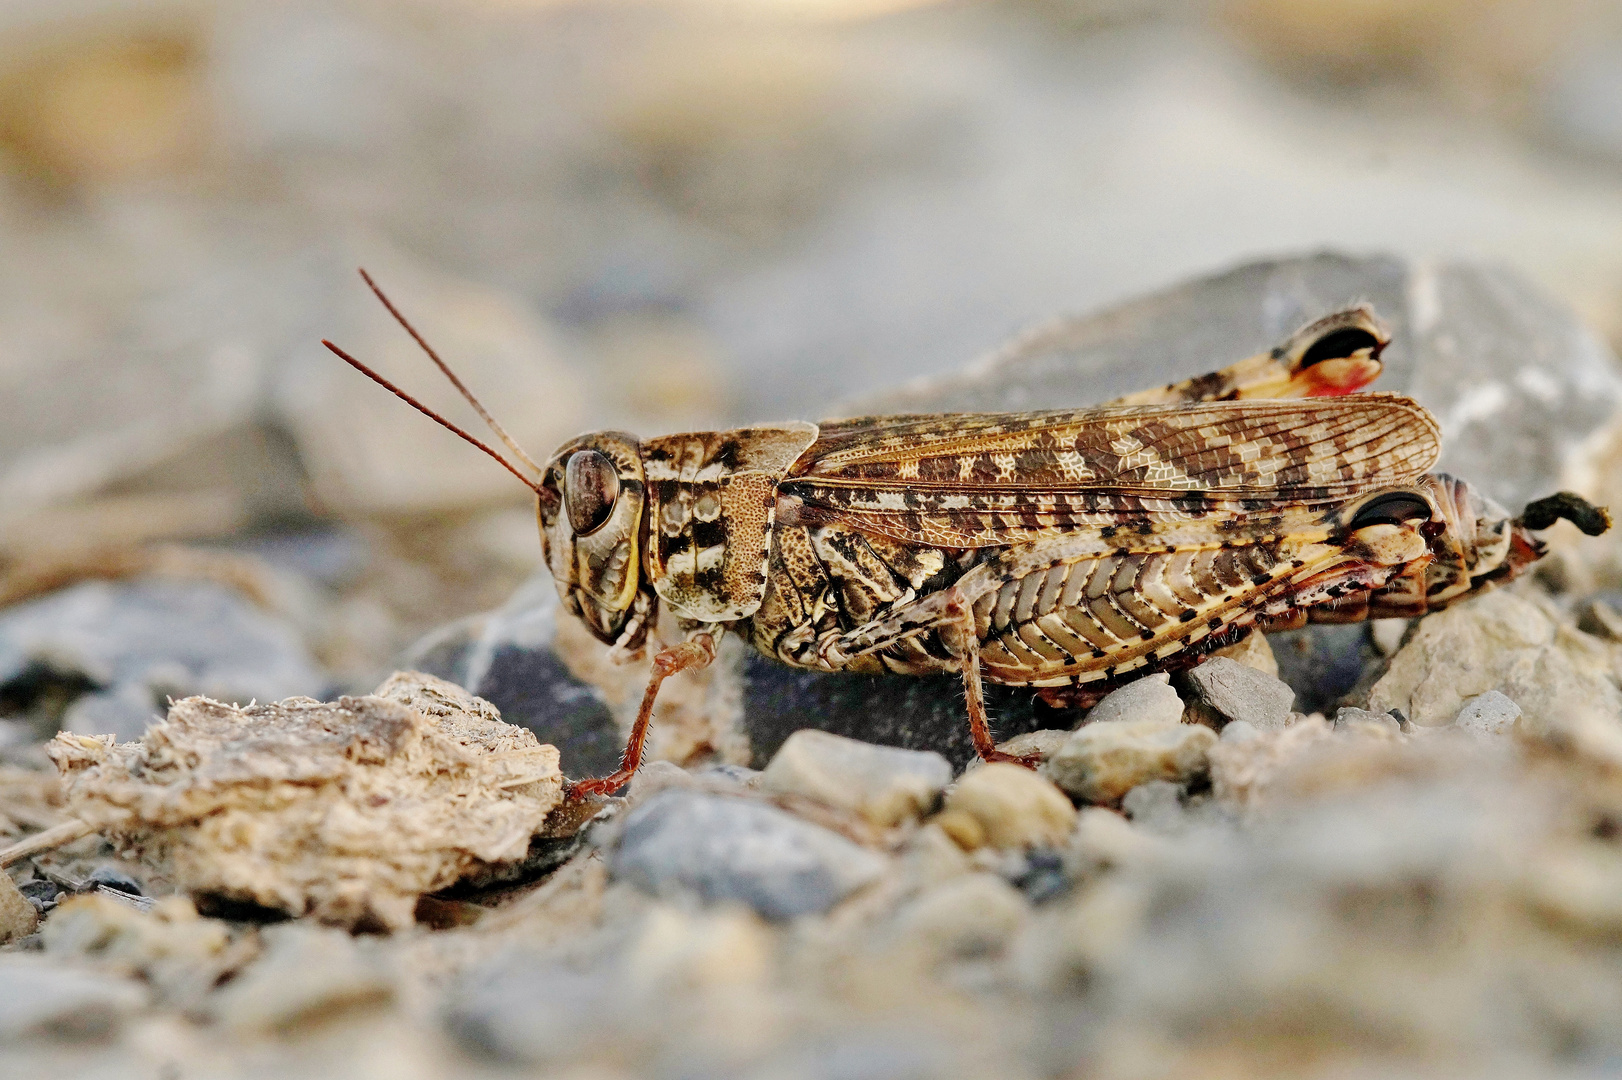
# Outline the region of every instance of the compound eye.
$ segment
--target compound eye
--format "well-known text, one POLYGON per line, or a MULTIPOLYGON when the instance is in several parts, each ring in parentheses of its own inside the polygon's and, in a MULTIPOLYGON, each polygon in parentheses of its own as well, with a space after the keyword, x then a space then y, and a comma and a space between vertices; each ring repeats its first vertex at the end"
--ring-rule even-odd
POLYGON ((566 468, 566 508, 571 527, 576 535, 585 536, 599 529, 608 520, 618 496, 620 485, 616 468, 607 456, 596 450, 586 449, 575 453, 569 458, 566 468))
POLYGON ((1390 492, 1373 498, 1358 510, 1348 527, 1352 531, 1379 524, 1399 525, 1416 520, 1429 520, 1433 512, 1428 502, 1419 495, 1406 492, 1390 492))

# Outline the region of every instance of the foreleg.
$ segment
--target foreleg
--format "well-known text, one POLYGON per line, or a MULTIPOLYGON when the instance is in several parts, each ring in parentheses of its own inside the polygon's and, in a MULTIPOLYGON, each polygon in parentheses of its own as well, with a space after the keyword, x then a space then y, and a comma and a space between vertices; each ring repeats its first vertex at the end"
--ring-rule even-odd
POLYGON ((699 631, 680 644, 660 650, 652 660, 652 672, 618 769, 607 777, 578 781, 569 786, 566 798, 575 801, 591 796, 612 794, 629 781, 639 768, 654 706, 660 686, 665 679, 682 671, 702 669, 710 664, 716 656, 716 644, 711 632, 699 631))

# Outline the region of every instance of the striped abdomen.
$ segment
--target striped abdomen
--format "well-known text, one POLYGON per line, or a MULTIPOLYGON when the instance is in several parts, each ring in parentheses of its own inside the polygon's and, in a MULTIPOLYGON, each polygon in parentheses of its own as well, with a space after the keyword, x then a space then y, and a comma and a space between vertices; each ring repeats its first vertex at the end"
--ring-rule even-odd
POLYGON ((978 598, 973 607, 985 676, 998 682, 1062 685, 1105 680, 1166 659, 1268 609, 1295 603, 1289 577, 1304 565, 1286 539, 1242 546, 1161 552, 1120 553, 1053 565, 1013 580, 978 598))

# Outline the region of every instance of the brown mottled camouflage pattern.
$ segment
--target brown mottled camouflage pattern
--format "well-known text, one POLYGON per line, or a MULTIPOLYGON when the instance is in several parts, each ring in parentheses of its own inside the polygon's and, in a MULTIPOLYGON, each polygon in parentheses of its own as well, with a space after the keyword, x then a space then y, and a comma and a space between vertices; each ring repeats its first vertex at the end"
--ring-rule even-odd
POLYGON ((1113 686, 1149 671, 1185 666, 1250 629, 1425 613, 1513 576, 1544 552, 1532 533, 1460 480, 1429 472, 1441 452, 1438 424, 1418 403, 1392 394, 1349 394, 1377 376, 1385 334, 1367 308, 1355 308, 1306 327, 1279 348, 1228 368, 1092 409, 1008 414, 908 415, 675 435, 644 441, 617 432, 585 436, 559 450, 541 478, 540 518, 548 559, 566 606, 621 652, 641 651, 664 606, 690 640, 661 652, 625 769, 583 790, 611 791, 633 768, 659 679, 713 657, 713 635, 730 630, 783 663, 825 671, 965 674, 978 747, 989 753, 978 679, 1033 686, 1056 703, 1087 704, 1113 686), (618 470, 620 496, 606 524, 584 537, 570 531, 565 478, 569 457, 585 447, 605 454, 618 470))
MULTIPOLYGON (((1000 761, 983 707, 982 680, 1037 687, 1049 701, 1086 705, 1117 682, 1184 665, 1250 629, 1425 613, 1513 576, 1545 553, 1533 533, 1564 517, 1592 536, 1610 527, 1608 513, 1567 492, 1538 500, 1517 520, 1454 478, 1428 472, 1441 454, 1438 424, 1417 402, 1390 394, 1353 394, 1378 376, 1387 333, 1365 305, 1307 325, 1278 347, 1221 370, 1080 411, 888 416, 680 434, 645 440, 617 431, 571 439, 542 469, 505 432, 367 277, 374 291, 536 479, 330 342, 325 345, 350 365, 491 456, 534 490, 546 559, 565 607, 623 656, 640 653, 667 611, 684 637, 660 649, 620 767, 612 776, 574 783, 570 799, 613 792, 635 772, 662 679, 714 660, 716 634, 731 631, 786 664, 826 671, 961 672, 973 742, 983 758, 1000 761)), ((1004 354, 1046 346, 1039 334, 1004 354)))

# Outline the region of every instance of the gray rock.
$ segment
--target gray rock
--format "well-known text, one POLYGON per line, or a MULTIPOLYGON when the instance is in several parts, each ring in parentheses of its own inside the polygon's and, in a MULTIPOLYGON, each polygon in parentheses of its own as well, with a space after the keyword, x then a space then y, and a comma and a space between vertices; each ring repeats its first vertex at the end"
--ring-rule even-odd
POLYGON ((1260 732, 1247 721, 1238 720, 1232 721, 1223 728, 1218 740, 1225 743, 1235 743, 1249 741, 1259 736, 1260 732))
POLYGON ((802 730, 789 738, 760 775, 759 786, 763 791, 801 795, 856 813, 878 826, 891 826, 926 812, 952 780, 952 768, 945 758, 937 753, 879 746, 816 730, 802 730))
POLYGON ((840 836, 766 804, 745 798, 674 789, 661 791, 630 812, 610 863, 614 876, 657 895, 695 893, 707 902, 742 902, 769 919, 780 920, 825 910, 884 873, 888 861, 840 836))
POLYGON ((1370 711, 1398 708, 1419 727, 1451 725, 1467 700, 1496 689, 1522 708, 1530 733, 1560 731, 1577 724, 1593 724, 1594 730, 1620 732, 1617 718, 1622 715, 1622 695, 1615 686, 1610 646, 1566 627, 1527 589, 1503 589, 1488 593, 1421 620, 1406 646, 1390 660, 1390 668, 1370 691, 1370 711))
MULTIPOLYGON (((742 664, 742 724, 756 766, 761 768, 795 731, 811 727, 862 741, 940 753, 957 769, 976 759, 964 706, 962 680, 954 675, 915 677, 814 672, 791 668, 749 651, 742 664)), ((986 684, 986 699, 998 739, 1008 739, 1032 731, 1074 724, 1075 713, 1047 708, 1029 688, 986 684)))
POLYGON ((1122 799, 1121 809, 1135 824, 1158 833, 1176 832, 1182 825, 1185 817, 1182 799, 1185 790, 1182 785, 1166 780, 1152 780, 1133 787, 1122 799))
POLYGON ((720 780, 732 783, 744 788, 759 788, 761 771, 744 766, 723 763, 705 766, 697 770, 696 776, 702 780, 720 780))
POLYGON ((498 610, 453 623, 424 637, 405 652, 401 666, 420 670, 458 684, 495 705, 505 721, 532 730, 541 742, 557 746, 564 774, 577 777, 605 775, 617 768, 624 738, 601 689, 573 675, 555 649, 559 602, 551 578, 543 573, 525 584, 498 610))
POLYGON ((342 930, 292 922, 265 929, 266 952, 254 964, 214 995, 207 1010, 222 1024, 239 1031, 275 1031, 320 1018, 349 1007, 387 1001, 396 993, 394 981, 378 953, 342 930))
POLYGON ((1404 723, 1395 710, 1387 712, 1376 712, 1354 707, 1340 707, 1336 713, 1331 725, 1336 730, 1349 730, 1361 725, 1372 725, 1395 734, 1404 731, 1404 723))
POLYGON ((53 1038, 71 1042, 112 1037, 126 1018, 146 1005, 148 996, 140 984, 130 980, 68 966, 52 958, 15 954, 0 956, 0 1044, 27 1038, 53 1038))
POLYGON ((123 890, 106 885, 96 885, 91 891, 93 895, 104 898, 119 905, 143 912, 150 911, 155 907, 156 901, 149 897, 132 894, 123 890))
POLYGON ((451 995, 444 1015, 448 1028, 464 1048, 482 1057, 514 1063, 543 1064, 569 1060, 595 1049, 624 1048, 625 1038, 634 1038, 639 1026, 624 1024, 625 993, 601 966, 586 972, 534 954, 504 957, 466 974, 451 995))
POLYGON ((1610 641, 1622 641, 1622 595, 1613 592, 1588 598, 1576 607, 1578 629, 1610 641))
POLYGON ((1085 722, 1089 724, 1123 721, 1175 724, 1181 721, 1185 705, 1177 693, 1170 685, 1170 677, 1163 673, 1148 676, 1127 684, 1104 697, 1087 715, 1085 722))
POLYGON ((199 1008, 223 975, 234 970, 251 957, 251 938, 233 949, 226 923, 199 917, 190 900, 177 894, 159 902, 101 887, 55 909, 40 933, 40 943, 46 955, 60 964, 94 964, 101 970, 142 977, 154 992, 157 1003, 168 1008, 199 1008))
POLYGON ((1280 730, 1288 724, 1295 698, 1295 692, 1280 680, 1256 669, 1223 657, 1211 657, 1183 675, 1180 683, 1188 692, 1190 713, 1200 721, 1219 730, 1232 721, 1245 720, 1258 730, 1280 730))
POLYGON ((1413 621, 1407 618, 1393 617, 1389 618, 1370 619, 1368 623, 1369 638, 1377 653, 1382 656, 1392 656, 1400 647, 1413 621))
POLYGON ((1410 395, 1437 414, 1447 435, 1440 468, 1466 478, 1512 509, 1556 489, 1586 438, 1605 425, 1622 400, 1622 385, 1610 349, 1566 307, 1509 271, 1473 265, 1323 253, 1250 263, 1216 276, 1191 281, 1102 312, 1055 324, 1040 333, 1025 348, 1004 350, 958 374, 862 400, 850 413, 964 411, 1081 406, 1208 371, 1268 349, 1311 320, 1360 300, 1372 303, 1393 334, 1377 389, 1410 395))
POLYGON ((1501 692, 1492 690, 1466 700, 1453 722, 1456 726, 1472 732, 1495 735, 1508 733, 1522 713, 1521 707, 1501 692))
POLYGON ((1614 33, 1584 42, 1584 47, 1568 51, 1555 58, 1554 70, 1546 76, 1538 105, 1547 129, 1580 152, 1613 161, 1622 161, 1622 41, 1614 33))
MULTIPOLYGON (((944 1038, 902 1028, 889 1030, 863 1025, 817 1038, 800 1040, 771 1057, 760 1070, 747 1074, 765 1080, 936 1080, 943 1077, 986 1080, 992 1077, 1026 1080, 1022 1070, 1010 1069, 1005 1060, 989 1066, 972 1060, 985 1052, 944 1038)), ((683 1078, 716 1075, 708 1070, 682 1073, 683 1078)))
POLYGON ((1068 870, 1066 855, 1062 850, 1029 850, 1021 853, 1023 866, 999 867, 999 872, 1033 904, 1041 904, 1063 894, 1075 883, 1068 870))
POLYGON ((96 725, 106 723, 119 733, 138 737, 146 725, 141 703, 160 709, 165 698, 198 694, 233 703, 321 694, 325 681, 293 627, 257 609, 237 591, 207 582, 149 580, 123 583, 87 582, 0 613, 0 687, 24 697, 58 686, 66 697, 92 688, 102 690, 65 717, 82 734, 108 733, 96 725))
POLYGON ((36 725, 24 720, 0 719, 0 760, 5 760, 9 753, 27 753, 36 741, 36 736, 48 736, 49 732, 35 732, 36 725))
POLYGON ((635 805, 668 788, 695 788, 701 786, 698 777, 671 762, 657 760, 644 763, 621 792, 629 805, 635 805))
POLYGON ((1076 798, 1095 803, 1115 803, 1136 786, 1156 779, 1184 784, 1206 770, 1208 749, 1218 740, 1215 731, 1203 725, 1149 720, 1116 720, 1088 723, 1078 730, 1042 768, 1043 773, 1076 798))
POLYGON ((972 957, 999 952, 1020 929, 1029 915, 1029 905, 1020 891, 997 875, 986 873, 963 874, 928 889, 896 913, 896 928, 905 940, 929 954, 941 957, 972 957))
POLYGON ((1279 674, 1278 663, 1267 636, 1259 631, 1251 630, 1238 642, 1214 650, 1211 655, 1227 658, 1258 670, 1271 677, 1277 678, 1279 674))
POLYGON ((154 703, 152 690, 141 684, 123 684, 98 693, 88 693, 78 698, 63 712, 60 722, 60 730, 84 734, 112 734, 121 742, 139 740, 151 725, 163 719, 163 709, 154 703))
MULTIPOLYGON (((1024 757, 1038 757, 1044 761, 1053 754, 1068 739, 1070 731, 1066 729, 1042 729, 1019 735, 998 744, 997 749, 1008 754, 1024 757)), ((979 761, 971 763, 971 767, 978 765, 979 761)))
POLYGON ((132 875, 114 865, 102 865, 93 870, 86 879, 87 885, 94 887, 105 887, 128 895, 140 897, 145 895, 141 883, 132 875))
POLYGON ((1163 839, 1152 859, 1117 860, 1115 877, 1064 902, 1066 914, 1028 937, 1035 955, 1058 961, 1043 984, 1059 992, 1076 977, 1085 977, 1114 1039, 1135 1026, 1154 1039, 1169 1030, 1225 1031, 1234 1023, 1279 1033, 1311 1030, 1315 1044, 1376 1061, 1388 1045, 1425 1045, 1431 1058, 1557 1059, 1578 1044, 1592 1061, 1612 1058, 1622 1047, 1613 1017, 1622 989, 1614 932, 1622 924, 1617 853, 1586 837, 1587 819, 1571 822, 1562 790, 1582 784, 1570 773, 1522 786, 1477 752, 1460 762, 1456 746, 1437 756, 1444 775, 1396 780, 1386 772, 1373 784, 1300 799, 1262 828, 1204 829, 1163 839))
POLYGON ((18 885, 19 892, 35 909, 39 914, 44 915, 55 908, 63 891, 56 883, 44 878, 36 878, 18 885))
POLYGON ((295 580, 304 580, 326 588, 337 590, 356 585, 364 574, 374 554, 365 534, 353 526, 323 520, 264 534, 253 534, 220 540, 219 546, 228 551, 248 556, 295 580))
POLYGON ((1372 641, 1366 624, 1314 624, 1303 629, 1270 635, 1270 643, 1279 668, 1279 679, 1295 691, 1297 707, 1304 712, 1332 712, 1339 702, 1352 693, 1371 671, 1377 670, 1381 656, 1372 641))

